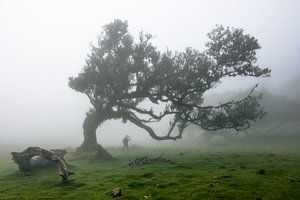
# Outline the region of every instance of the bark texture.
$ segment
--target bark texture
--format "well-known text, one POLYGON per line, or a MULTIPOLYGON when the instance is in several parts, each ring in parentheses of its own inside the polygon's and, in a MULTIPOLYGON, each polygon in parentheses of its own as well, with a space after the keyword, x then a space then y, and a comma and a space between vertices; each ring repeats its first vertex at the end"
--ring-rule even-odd
POLYGON ((112 157, 107 151, 107 150, 102 147, 97 141, 96 132, 98 127, 104 122, 109 119, 110 116, 103 114, 98 114, 95 112, 91 113, 87 113, 83 125, 83 132, 84 140, 80 147, 77 148, 77 151, 82 152, 93 152, 97 151, 99 156, 102 158, 107 159, 111 159, 112 157))
POLYGON ((96 151, 97 149, 102 148, 100 144, 98 144, 96 135, 96 131, 102 122, 102 120, 95 114, 97 113, 87 113, 83 125, 83 132, 84 140, 80 147, 76 150, 81 151, 96 151))
POLYGON ((62 180, 67 180, 70 175, 74 174, 74 173, 68 170, 67 166, 63 157, 66 153, 66 151, 64 150, 50 150, 50 151, 43 149, 39 147, 30 147, 21 152, 12 152, 12 159, 18 166, 21 171, 29 171, 32 169, 31 158, 35 156, 39 156, 44 158, 57 164, 59 171, 59 175, 61 176, 62 180))

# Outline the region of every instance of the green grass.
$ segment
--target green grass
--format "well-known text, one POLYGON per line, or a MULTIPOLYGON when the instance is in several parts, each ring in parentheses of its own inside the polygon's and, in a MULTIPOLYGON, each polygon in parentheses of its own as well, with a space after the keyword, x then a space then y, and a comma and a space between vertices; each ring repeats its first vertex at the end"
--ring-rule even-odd
POLYGON ((184 148, 145 148, 135 149, 130 152, 123 152, 115 148, 110 148, 109 151, 116 160, 109 162, 93 160, 93 154, 79 154, 73 153, 67 154, 66 159, 75 173, 68 184, 62 184, 56 167, 39 169, 29 173, 22 173, 17 170, 17 166, 10 160, 9 152, 2 152, 0 156, 0 199, 70 199, 74 200, 81 199, 111 199, 111 189, 115 187, 121 187, 123 195, 115 199, 127 199, 132 200, 146 199, 175 200, 196 199, 257 199, 261 198, 265 200, 284 199, 300 199, 300 152, 278 149, 269 150, 250 147, 234 147, 227 148, 198 148, 194 147, 184 148), (128 168, 127 163, 137 157, 147 156, 152 158, 161 155, 176 162, 175 164, 163 163, 150 164, 132 168, 128 168), (266 169, 266 174, 260 175, 255 172, 261 169, 266 169))

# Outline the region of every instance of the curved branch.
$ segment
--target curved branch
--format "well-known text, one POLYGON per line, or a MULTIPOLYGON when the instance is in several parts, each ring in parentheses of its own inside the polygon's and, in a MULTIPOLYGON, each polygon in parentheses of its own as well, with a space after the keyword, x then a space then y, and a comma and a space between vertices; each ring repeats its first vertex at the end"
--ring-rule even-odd
POLYGON ((231 105, 239 103, 244 101, 251 96, 255 89, 256 88, 258 87, 258 82, 251 90, 248 94, 248 95, 241 99, 236 101, 230 101, 223 103, 219 104, 221 105, 215 106, 202 106, 195 104, 188 104, 176 101, 177 105, 185 107, 192 107, 200 109, 217 109, 225 107, 231 105))
MULTIPOLYGON (((137 126, 143 129, 148 132, 148 133, 153 139, 158 140, 172 140, 181 139, 182 137, 183 129, 179 131, 179 133, 175 136, 171 136, 171 132, 170 130, 166 136, 158 136, 151 127, 150 127, 146 125, 136 116, 132 113, 128 113, 125 118, 137 126)), ((171 126, 172 130, 174 127, 172 128, 171 126)))
POLYGON ((18 165, 20 170, 22 171, 26 171, 31 169, 32 167, 30 162, 31 158, 35 156, 39 156, 51 161, 52 161, 58 165, 59 170, 59 174, 62 178, 63 180, 67 180, 70 175, 74 174, 75 173, 69 171, 65 162, 62 156, 57 154, 61 151, 58 151, 58 153, 54 150, 50 151, 43 149, 39 147, 30 147, 28 148, 22 152, 13 152, 11 153, 13 157, 14 162, 18 165))
POLYGON ((152 118, 147 119, 149 120, 145 120, 139 119, 142 121, 146 123, 151 122, 157 122, 161 120, 161 119, 167 115, 175 114, 179 114, 178 113, 177 111, 169 111, 165 110, 162 114, 158 115, 154 114, 152 110, 148 110, 137 108, 137 107, 126 104, 120 102, 116 103, 120 106, 124 107, 124 108, 133 110, 141 114, 145 114, 151 116, 152 118), (153 121, 154 118, 157 121, 153 121))

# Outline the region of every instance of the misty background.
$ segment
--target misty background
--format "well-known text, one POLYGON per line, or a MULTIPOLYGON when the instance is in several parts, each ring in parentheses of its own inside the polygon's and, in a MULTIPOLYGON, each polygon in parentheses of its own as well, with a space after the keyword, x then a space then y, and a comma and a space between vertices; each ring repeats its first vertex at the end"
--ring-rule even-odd
MULTIPOLYGON (((231 80, 225 80, 216 88, 207 94, 208 102, 230 96, 238 96, 259 82, 259 90, 265 91, 264 105, 273 102, 267 109, 271 110, 280 106, 281 110, 269 114, 275 118, 286 111, 294 111, 293 115, 286 114, 288 122, 293 121, 293 127, 300 123, 298 116, 300 93, 300 73, 299 69, 300 57, 300 1, 294 0, 231 0, 223 1, 219 0, 151 1, 138 0, 120 1, 115 0, 105 1, 99 0, 71 1, 45 0, 41 1, 35 0, 20 1, 14 0, 0 0, 0 146, 24 145, 39 146, 45 145, 68 146, 79 146, 83 140, 82 131, 82 124, 86 113, 91 106, 86 96, 76 92, 68 87, 68 77, 77 75, 83 67, 91 44, 95 44, 102 30, 102 26, 111 22, 115 19, 128 20, 130 32, 136 37, 140 31, 148 32, 156 36, 152 42, 162 51, 167 49, 181 51, 188 47, 204 50, 207 39, 206 34, 212 30, 216 24, 244 29, 249 34, 257 38, 262 49, 258 51, 258 65, 272 69, 271 78, 260 79, 246 78, 235 78, 231 80)), ((107 122, 98 129, 98 140, 103 146, 114 145, 121 145, 122 138, 127 134, 131 136, 136 144, 149 143, 154 142, 144 131, 129 123, 123 124, 117 120, 107 122)), ((167 125, 163 122, 156 127, 156 131, 165 131, 167 125)), ((292 127, 285 123, 282 130, 292 127)), ((261 123, 270 124, 275 122, 266 120, 261 123)), ((295 128, 294 132, 299 132, 300 128, 295 128)))

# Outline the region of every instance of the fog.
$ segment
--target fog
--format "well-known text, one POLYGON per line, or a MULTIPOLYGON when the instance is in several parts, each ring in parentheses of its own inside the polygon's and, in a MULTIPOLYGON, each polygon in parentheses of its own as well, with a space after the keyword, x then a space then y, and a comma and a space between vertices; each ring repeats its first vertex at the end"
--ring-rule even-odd
MULTIPOLYGON (((260 88, 265 88, 276 94, 293 95, 300 98, 298 85, 300 77, 299 69, 300 57, 300 1, 294 0, 285 1, 273 0, 241 0, 216 1, 208 0, 204 1, 194 0, 151 1, 137 0, 122 1, 112 0, 108 1, 90 0, 81 1, 35 0, 20 1, 12 0, 0 0, 0 68, 1 72, 0 85, 0 145, 4 146, 17 145, 34 145, 79 146, 83 139, 82 134, 82 124, 86 113, 91 106, 86 96, 73 90, 68 87, 68 77, 77 75, 84 65, 86 56, 89 52, 91 43, 95 43, 101 31, 102 26, 116 19, 128 20, 130 32, 136 37, 141 30, 155 35, 154 43, 160 50, 184 50, 187 46, 202 50, 207 39, 206 35, 217 23, 226 26, 243 28, 248 33, 256 37, 262 47, 258 52, 258 65, 272 69, 271 77, 263 79, 241 78, 230 80, 225 80, 209 94, 243 90, 255 85, 258 81, 260 88)), ((120 145, 122 137, 127 134, 131 135, 135 144, 154 143, 152 139, 142 130, 130 124, 123 124, 119 121, 108 121, 98 131, 98 139, 103 146, 114 145, 120 145)), ((156 126, 158 131, 165 131, 164 124, 156 126)))

